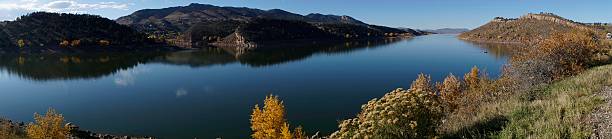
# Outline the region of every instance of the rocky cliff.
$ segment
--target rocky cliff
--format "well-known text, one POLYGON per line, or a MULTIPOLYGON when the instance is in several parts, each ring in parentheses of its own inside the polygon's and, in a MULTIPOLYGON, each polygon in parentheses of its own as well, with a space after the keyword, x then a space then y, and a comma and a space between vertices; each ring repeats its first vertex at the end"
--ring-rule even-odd
POLYGON ((466 40, 486 42, 520 43, 533 43, 543 39, 553 33, 571 30, 572 29, 578 29, 591 30, 593 29, 585 25, 559 16, 551 13, 544 13, 534 14, 530 13, 522 16, 519 18, 509 18, 497 17, 488 23, 473 30, 460 34, 459 37, 466 40))

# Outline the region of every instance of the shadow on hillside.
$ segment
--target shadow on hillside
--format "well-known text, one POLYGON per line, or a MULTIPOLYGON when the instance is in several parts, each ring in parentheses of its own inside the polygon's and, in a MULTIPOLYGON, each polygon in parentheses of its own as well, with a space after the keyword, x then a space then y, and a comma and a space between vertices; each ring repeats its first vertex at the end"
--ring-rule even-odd
POLYGON ((495 117, 490 119, 486 121, 482 121, 478 122, 473 125, 466 127, 465 127, 454 133, 443 135, 442 136, 443 139, 469 138, 490 138, 490 136, 502 130, 503 130, 503 128, 509 120, 505 117, 500 115, 500 116, 495 117))

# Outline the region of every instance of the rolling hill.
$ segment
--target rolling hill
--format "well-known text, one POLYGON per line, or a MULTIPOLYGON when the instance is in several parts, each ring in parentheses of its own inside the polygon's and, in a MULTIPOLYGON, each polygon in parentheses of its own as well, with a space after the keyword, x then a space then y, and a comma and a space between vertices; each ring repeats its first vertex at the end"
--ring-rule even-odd
POLYGON ((14 21, 6 21, 1 23, 0 38, 0 50, 6 52, 48 52, 71 51, 111 51, 123 49, 140 49, 148 42, 145 35, 138 32, 127 26, 121 25, 116 23, 112 20, 95 15, 77 14, 65 14, 41 12, 37 12, 22 16, 14 21))

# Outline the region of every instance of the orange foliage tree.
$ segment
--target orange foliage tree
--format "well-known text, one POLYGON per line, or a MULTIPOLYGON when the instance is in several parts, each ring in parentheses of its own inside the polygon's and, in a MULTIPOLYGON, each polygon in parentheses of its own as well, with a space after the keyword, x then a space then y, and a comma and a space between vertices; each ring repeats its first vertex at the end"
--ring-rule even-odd
POLYGON ((534 84, 546 83, 566 77, 574 75, 593 65, 593 59, 596 55, 602 53, 604 45, 595 32, 583 30, 571 30, 573 31, 554 33, 548 38, 542 41, 536 46, 526 50, 524 50, 525 52, 513 55, 510 61, 510 68, 506 74, 512 76, 517 80, 521 80, 521 82, 533 85, 534 84))
POLYGON ((77 39, 78 40, 74 40, 69 44, 73 47, 75 47, 79 46, 81 41, 77 39))
POLYGON ((410 88, 413 90, 417 90, 427 92, 434 92, 433 87, 431 83, 431 77, 428 75, 426 75, 422 73, 418 75, 417 79, 413 81, 410 88))
POLYGON ((294 129, 294 136, 292 136, 296 139, 307 139, 306 133, 304 132, 302 127, 300 126, 298 126, 298 127, 294 129))
POLYGON ((15 138, 16 132, 15 126, 9 121, 8 120, 4 120, 0 119, 0 139, 10 139, 15 138))
POLYGON ((464 76, 464 80, 466 85, 469 89, 474 89, 478 88, 478 85, 480 81, 479 74, 480 74, 479 71, 478 67, 474 66, 470 71, 470 72, 465 74, 464 76))
POLYGON ((455 76, 453 74, 449 74, 444 80, 442 83, 437 85, 440 95, 442 99, 448 106, 451 110, 456 108, 457 106, 456 101, 461 94, 463 90, 462 89, 462 84, 460 80, 455 76))
POLYGON ((62 47, 66 47, 70 45, 70 42, 68 40, 64 40, 60 42, 59 46, 62 47))

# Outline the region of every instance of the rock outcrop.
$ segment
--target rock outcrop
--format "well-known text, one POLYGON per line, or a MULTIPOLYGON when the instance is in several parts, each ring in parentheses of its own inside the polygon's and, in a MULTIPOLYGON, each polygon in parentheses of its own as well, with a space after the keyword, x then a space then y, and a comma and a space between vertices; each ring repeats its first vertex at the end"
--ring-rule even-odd
POLYGON ((551 34, 554 33, 566 31, 573 29, 578 29, 591 30, 594 29, 581 23, 576 22, 561 17, 551 13, 544 13, 534 14, 530 13, 518 18, 509 18, 497 17, 488 23, 473 30, 460 34, 459 38, 472 41, 487 42, 516 43, 520 43, 527 44, 537 42, 545 38, 551 34))

